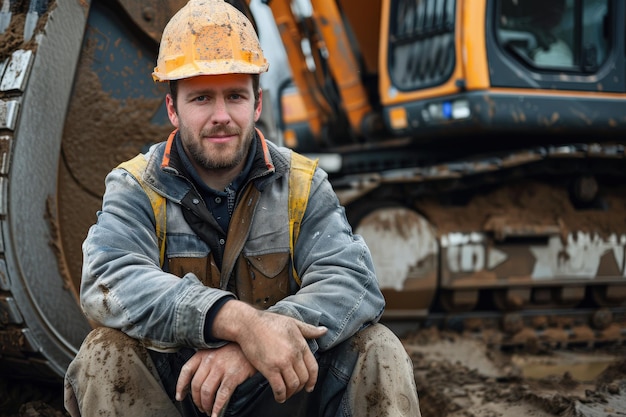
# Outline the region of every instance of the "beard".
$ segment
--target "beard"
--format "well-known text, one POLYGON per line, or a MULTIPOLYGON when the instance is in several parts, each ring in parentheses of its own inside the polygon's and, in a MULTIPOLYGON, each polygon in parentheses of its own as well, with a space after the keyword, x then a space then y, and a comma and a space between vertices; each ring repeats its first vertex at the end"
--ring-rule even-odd
POLYGON ((203 146, 200 139, 195 139, 193 134, 187 130, 184 126, 180 126, 181 139, 185 147, 190 158, 201 167, 207 170, 228 170, 237 166, 245 159, 249 152, 250 146, 254 137, 254 125, 244 130, 234 127, 218 126, 211 129, 201 131, 200 137, 220 135, 239 135, 243 140, 233 149, 233 144, 214 144, 208 148, 203 146), (242 133, 246 135, 242 137, 242 133))

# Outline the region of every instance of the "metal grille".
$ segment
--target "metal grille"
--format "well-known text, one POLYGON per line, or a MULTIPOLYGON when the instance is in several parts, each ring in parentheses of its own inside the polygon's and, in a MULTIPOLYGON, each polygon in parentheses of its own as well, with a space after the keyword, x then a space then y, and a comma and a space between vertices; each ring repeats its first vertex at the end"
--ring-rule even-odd
POLYGON ((397 0, 392 2, 390 22, 389 55, 390 76, 394 87, 400 90, 412 90, 437 85, 446 81, 452 74, 455 63, 454 34, 455 28, 455 0, 397 0))

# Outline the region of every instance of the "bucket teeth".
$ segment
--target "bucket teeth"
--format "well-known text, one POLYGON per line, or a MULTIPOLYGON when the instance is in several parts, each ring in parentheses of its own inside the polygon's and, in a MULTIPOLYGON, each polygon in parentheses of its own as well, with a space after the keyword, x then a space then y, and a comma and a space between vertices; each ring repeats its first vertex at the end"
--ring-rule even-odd
POLYGON ((44 14, 48 10, 49 0, 30 0, 28 11, 26 15, 24 29, 23 37, 26 42, 31 39, 35 29, 40 16, 44 14))
POLYGON ((15 125, 17 120, 17 116, 19 107, 19 102, 16 100, 0 100, 0 129, 7 129, 12 131, 15 130, 15 125))
POLYGON ((24 92, 25 90, 30 69, 34 58, 33 51, 20 49, 13 52, 13 53, 9 60, 1 80, 0 83, 0 92, 10 92, 15 91, 24 92))
POLYGON ((15 9, 17 2, 16 0, 3 0, 0 9, 0 34, 4 33, 9 26, 10 25, 12 16, 15 11, 15 9))

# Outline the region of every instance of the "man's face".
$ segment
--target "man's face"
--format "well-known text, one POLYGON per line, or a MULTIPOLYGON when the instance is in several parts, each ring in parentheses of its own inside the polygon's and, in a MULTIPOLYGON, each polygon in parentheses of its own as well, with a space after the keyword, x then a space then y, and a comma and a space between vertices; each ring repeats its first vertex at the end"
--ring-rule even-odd
POLYGON ((178 81, 177 108, 174 108, 172 97, 168 95, 166 101, 169 118, 173 125, 179 129, 183 146, 197 169, 206 172, 218 170, 225 172, 242 168, 254 135, 254 126, 261 113, 261 99, 255 107, 252 77, 246 74, 229 74, 225 75, 199 76, 178 81))

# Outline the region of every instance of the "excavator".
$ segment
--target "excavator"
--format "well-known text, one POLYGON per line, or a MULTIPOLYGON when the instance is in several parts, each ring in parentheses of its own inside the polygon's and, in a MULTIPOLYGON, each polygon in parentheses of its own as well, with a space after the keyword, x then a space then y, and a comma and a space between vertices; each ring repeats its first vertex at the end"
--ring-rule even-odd
MULTIPOLYGON (((270 62, 270 72, 263 75, 264 109, 260 127, 269 139, 317 159, 328 175, 356 233, 363 235, 373 255, 377 276, 388 303, 383 320, 398 332, 421 326, 441 326, 472 333, 505 347, 529 343, 569 344, 622 343, 626 334, 626 161, 626 3, 617 0, 338 0, 228 0, 253 19, 270 62)), ((82 257, 81 244, 100 207, 106 173, 171 132, 164 105, 165 87, 151 82, 162 28, 186 0, 1 0, 0 17, 0 373, 42 380, 59 380, 91 326, 82 313, 78 299, 82 257)))

